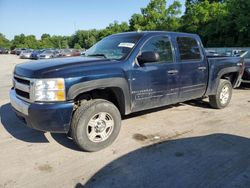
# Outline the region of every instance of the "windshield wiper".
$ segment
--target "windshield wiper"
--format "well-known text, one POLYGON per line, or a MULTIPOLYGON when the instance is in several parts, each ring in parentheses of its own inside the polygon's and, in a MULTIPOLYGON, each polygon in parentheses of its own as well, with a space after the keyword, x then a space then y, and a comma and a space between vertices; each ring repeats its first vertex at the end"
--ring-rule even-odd
POLYGON ((98 57, 98 56, 102 57, 107 58, 105 54, 100 54, 102 53, 98 54, 90 54, 86 56, 98 57))

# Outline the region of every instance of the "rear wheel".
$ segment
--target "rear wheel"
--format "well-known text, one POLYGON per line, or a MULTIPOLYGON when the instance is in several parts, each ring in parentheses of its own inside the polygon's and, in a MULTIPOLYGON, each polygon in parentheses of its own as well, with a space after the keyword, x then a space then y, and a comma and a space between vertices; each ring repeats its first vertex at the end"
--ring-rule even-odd
POLYGON ((230 102, 232 95, 232 85, 230 81, 221 79, 218 86, 217 90, 216 95, 213 95, 209 96, 209 102, 212 107, 217 109, 221 109, 227 107, 230 102))
POLYGON ((76 143, 82 150, 89 151, 97 151, 102 149, 112 144, 117 137, 119 133, 121 125, 121 116, 119 111, 116 106, 108 101, 100 99, 95 99, 97 100, 84 101, 80 107, 76 110, 73 116, 71 127, 71 135, 73 139, 76 143))

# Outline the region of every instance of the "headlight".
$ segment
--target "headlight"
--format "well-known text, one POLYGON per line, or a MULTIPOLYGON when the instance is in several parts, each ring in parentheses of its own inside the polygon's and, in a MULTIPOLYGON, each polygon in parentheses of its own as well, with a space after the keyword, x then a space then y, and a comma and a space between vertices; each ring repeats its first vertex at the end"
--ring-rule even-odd
POLYGON ((58 79, 46 79, 34 80, 33 85, 33 100, 36 101, 50 102, 51 101, 65 101, 65 86, 64 79, 60 78, 58 79))

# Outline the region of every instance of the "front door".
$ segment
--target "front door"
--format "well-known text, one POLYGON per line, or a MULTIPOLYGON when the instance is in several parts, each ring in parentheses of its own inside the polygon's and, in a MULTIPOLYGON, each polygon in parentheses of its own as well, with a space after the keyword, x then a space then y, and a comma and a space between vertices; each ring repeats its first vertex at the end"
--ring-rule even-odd
POLYGON ((140 65, 137 63, 134 64, 134 69, 132 70, 131 77, 132 102, 132 111, 138 111, 161 106, 173 103, 177 100, 179 91, 178 85, 179 73, 179 69, 174 59, 173 50, 170 39, 167 35, 160 35, 152 37, 145 42, 141 49, 140 53, 148 51, 158 53, 160 58, 158 62, 152 62, 148 63, 146 62, 140 65))

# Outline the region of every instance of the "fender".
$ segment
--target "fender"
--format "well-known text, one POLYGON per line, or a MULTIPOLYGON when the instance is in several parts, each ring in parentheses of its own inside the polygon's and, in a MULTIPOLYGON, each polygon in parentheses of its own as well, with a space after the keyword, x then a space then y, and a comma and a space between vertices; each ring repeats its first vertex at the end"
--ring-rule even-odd
POLYGON ((124 95, 125 114, 127 114, 131 113, 131 105, 130 92, 128 84, 126 79, 125 78, 121 78, 118 77, 114 78, 109 78, 93 80, 79 83, 75 84, 69 88, 67 95, 68 100, 72 100, 80 94, 96 89, 102 89, 112 87, 120 88, 122 91, 124 95))
MULTIPOLYGON (((216 94, 217 88, 219 84, 219 82, 222 76, 229 73, 238 73, 240 72, 240 67, 229 67, 225 68, 221 70, 216 74, 212 75, 210 74, 209 83, 208 82, 209 87, 205 95, 212 95, 216 94)), ((237 83, 240 78, 239 73, 238 76, 238 77, 235 83, 233 83, 233 87, 235 87, 237 83)), ((213 72, 211 69, 210 73, 211 73, 213 72)))

